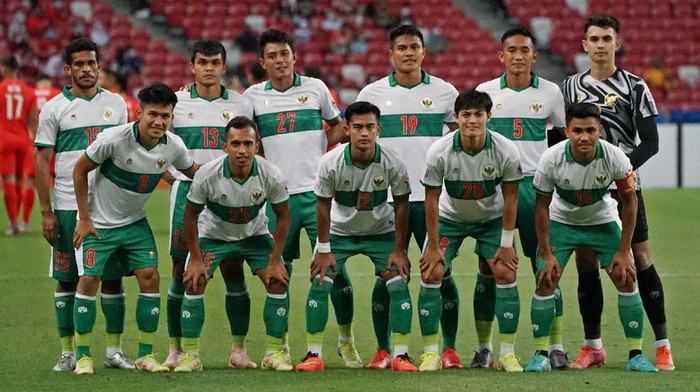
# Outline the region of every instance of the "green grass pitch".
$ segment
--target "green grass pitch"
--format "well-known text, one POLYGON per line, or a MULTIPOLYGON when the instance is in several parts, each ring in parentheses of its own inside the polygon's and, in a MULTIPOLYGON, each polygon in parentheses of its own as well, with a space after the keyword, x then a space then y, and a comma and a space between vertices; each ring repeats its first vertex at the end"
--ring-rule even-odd
MULTIPOLYGON (((587 370, 515 375, 492 371, 445 371, 429 374, 398 374, 388 371, 346 370, 335 353, 336 323, 331 314, 325 341, 326 372, 314 374, 278 373, 256 370, 234 370, 226 368, 230 343, 228 324, 223 307, 224 289, 220 275, 211 282, 206 295, 207 314, 202 337, 202 355, 205 371, 194 374, 147 374, 128 371, 103 369, 101 362, 105 344, 103 317, 99 314, 93 337, 95 376, 77 378, 69 373, 55 373, 51 371, 60 350, 54 321, 53 300, 54 282, 48 276, 49 245, 41 237, 40 214, 35 210, 30 234, 0 239, 0 386, 7 391, 129 390, 142 391, 215 391, 219 390, 260 391, 322 390, 326 391, 373 390, 429 391, 449 389, 474 391, 585 390, 646 391, 699 390, 700 380, 700 305, 696 291, 700 283, 700 242, 697 237, 700 219, 700 190, 649 190, 644 192, 651 231, 651 251, 665 286, 668 325, 677 371, 654 374, 633 374, 624 370, 627 358, 623 333, 617 317, 615 291, 605 276, 606 305, 603 318, 603 337, 608 356, 607 366, 587 370)), ((355 293, 355 335, 359 351, 366 363, 370 360, 375 348, 370 312, 370 295, 374 280, 371 263, 362 257, 355 257, 348 262, 355 293)), ((464 363, 469 363, 476 343, 472 314, 472 294, 476 269, 476 260, 468 240, 454 266, 461 297, 458 351, 464 363)), ((305 353, 305 330, 304 301, 308 287, 309 245, 303 243, 301 260, 297 260, 291 286, 290 339, 295 364, 305 353)), ((160 253, 161 287, 163 311, 171 268, 167 250, 168 190, 157 190, 148 203, 149 220, 157 238, 160 253)), ((576 272, 569 267, 562 281, 565 309, 564 345, 573 358, 578 351, 583 336, 576 299, 576 272)), ((524 366, 533 352, 529 318, 530 299, 534 289, 532 274, 526 264, 522 264, 519 280, 521 315, 516 350, 524 366)), ((264 341, 261 309, 265 293, 256 277, 247 279, 252 301, 252 318, 247 351, 256 362, 261 361, 264 341)), ((133 312, 138 289, 134 278, 125 279, 127 298, 127 316, 123 347, 128 354, 136 355, 136 327, 133 312)), ((155 350, 163 360, 168 351, 166 319, 162 312, 155 350)), ((410 353, 417 360, 422 348, 417 320, 415 314, 410 353)), ((644 349, 649 359, 654 361, 653 332, 646 323, 644 349)), ((417 267, 419 253, 415 244, 411 244, 410 258, 417 267)), ((414 271, 411 287, 416 302, 418 288, 418 274, 414 271)), ((8 227, 6 216, 1 213, 0 228, 8 227)))

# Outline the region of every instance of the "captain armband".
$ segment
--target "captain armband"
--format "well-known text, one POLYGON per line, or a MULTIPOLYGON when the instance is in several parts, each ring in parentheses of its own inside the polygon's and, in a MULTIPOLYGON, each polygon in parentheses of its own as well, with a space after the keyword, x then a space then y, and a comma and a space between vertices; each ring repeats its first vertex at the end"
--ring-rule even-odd
POLYGON ((615 180, 616 187, 619 194, 627 194, 636 191, 636 179, 634 171, 630 170, 627 176, 623 179, 615 180))

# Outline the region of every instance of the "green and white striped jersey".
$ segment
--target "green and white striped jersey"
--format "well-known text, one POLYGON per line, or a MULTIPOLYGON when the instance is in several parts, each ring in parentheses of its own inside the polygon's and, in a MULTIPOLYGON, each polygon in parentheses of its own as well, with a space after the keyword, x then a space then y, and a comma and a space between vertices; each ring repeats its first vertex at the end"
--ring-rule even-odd
POLYGON ((205 207, 199 218, 198 224, 199 236, 207 238, 225 241, 238 241, 249 237, 268 233, 268 219, 265 214, 265 201, 275 204, 283 203, 289 198, 281 171, 273 164, 261 157, 256 156, 253 161, 253 166, 250 176, 241 183, 233 177, 229 165, 229 157, 227 155, 206 163, 200 168, 195 176, 187 197, 189 202, 205 207))
MULTIPOLYGON (((226 89, 222 86, 221 96, 211 101, 198 96, 194 82, 190 87, 190 91, 177 91, 178 102, 174 109, 174 116, 172 124, 174 133, 182 139, 190 154, 196 163, 203 164, 224 155, 222 147, 225 142, 225 126, 233 118, 237 116, 245 116, 253 120, 253 111, 252 106, 248 99, 235 92, 226 89)), ((178 171, 174 171, 173 174, 177 180, 191 181, 188 177, 178 171)))
POLYGON ((498 133, 515 142, 519 150, 523 172, 524 176, 534 176, 540 157, 548 147, 547 138, 547 119, 550 119, 555 127, 565 128, 565 114, 564 99, 561 91, 556 84, 532 74, 532 80, 531 85, 521 90, 509 88, 506 83, 506 74, 500 77, 483 83, 477 86, 477 90, 488 93, 493 102, 490 120, 488 124, 489 129, 498 133))
POLYGON ((172 165, 179 170, 187 170, 195 164, 181 139, 171 132, 166 132, 157 145, 149 149, 138 142, 138 121, 113 128, 101 133, 85 152, 88 159, 99 166, 96 171, 94 185, 89 196, 90 214, 95 228, 115 228, 125 226, 146 217, 144 206, 148 198, 156 187, 164 172, 172 165))
POLYGON ((388 189, 391 188, 391 194, 395 196, 409 195, 411 191, 410 180, 405 165, 396 152, 388 147, 381 147, 377 142, 374 160, 365 167, 358 167, 353 163, 350 153, 350 144, 341 145, 324 155, 320 162, 315 190, 315 194, 320 198, 332 198, 330 234, 352 236, 384 234, 395 230, 394 209, 388 202, 388 189))
POLYGON ((425 159, 429 146, 449 131, 447 124, 456 123, 453 115, 455 102, 458 92, 454 87, 441 79, 423 72, 422 82, 415 86, 403 86, 397 83, 393 73, 363 88, 357 97, 357 101, 367 101, 378 107, 381 111, 380 122, 382 128, 379 141, 383 146, 389 146, 399 153, 404 159, 413 188, 410 197, 410 201, 424 201, 424 189, 419 183, 426 168, 425 159))
POLYGON ((120 95, 98 88, 95 96, 90 99, 79 98, 70 92, 71 86, 65 86, 61 94, 56 96, 45 104, 40 113, 38 129, 34 144, 38 147, 53 148, 55 152, 55 170, 56 174, 54 191, 53 208, 57 210, 77 210, 72 174, 74 166, 87 147, 96 139, 98 133, 107 128, 127 123, 127 109, 125 101, 120 95))
POLYGON ((623 150, 601 139, 596 148, 596 155, 593 161, 583 164, 576 162, 571 152, 570 142, 566 140, 559 143, 547 150, 543 155, 533 182, 536 192, 547 195, 553 195, 550 207, 550 219, 562 223, 572 225, 596 225, 615 221, 620 223, 616 201, 610 196, 609 189, 610 184, 617 180, 626 179, 634 181, 632 174, 632 165, 623 150))
POLYGON ((327 141, 323 127, 323 120, 332 120, 339 117, 340 112, 327 87, 321 80, 294 74, 294 85, 283 91, 274 90, 270 81, 260 83, 247 89, 244 94, 252 103, 256 122, 266 158, 281 169, 291 195, 314 190, 315 177, 321 157, 327 150, 327 141))
POLYGON ((430 147, 427 157, 427 168, 421 183, 427 187, 444 187, 439 202, 439 215, 454 222, 474 224, 487 222, 502 216, 504 203, 501 187, 501 183, 518 182, 523 178, 518 150, 514 143, 498 133, 487 130, 485 146, 481 151, 472 155, 463 150, 460 141, 460 130, 443 137, 430 147))

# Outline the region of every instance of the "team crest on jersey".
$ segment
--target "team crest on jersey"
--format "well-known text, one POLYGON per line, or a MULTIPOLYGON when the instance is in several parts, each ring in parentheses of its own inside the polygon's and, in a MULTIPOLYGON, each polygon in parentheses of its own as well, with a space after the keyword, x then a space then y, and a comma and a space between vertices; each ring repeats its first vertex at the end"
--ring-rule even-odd
POLYGON ((433 108, 434 104, 433 100, 429 97, 426 97, 421 100, 421 105, 425 110, 429 110, 433 108))
POLYGON ((264 99, 264 106, 266 107, 270 105, 270 101, 266 99, 265 101, 264 99))
POLYGON ((128 165, 132 165, 133 161, 131 158, 129 158, 126 160, 126 164, 128 165))
POLYGON ((534 101, 533 103, 532 101, 530 108, 531 112, 535 114, 538 114, 542 113, 544 106, 542 102, 538 101, 534 101))
POLYGON ((387 100, 385 103, 386 108, 387 107, 391 107, 393 104, 391 100, 387 100))
POLYGON ((109 107, 104 107, 102 110, 102 118, 106 121, 108 121, 113 117, 114 113, 113 109, 109 107))
POLYGON ((502 109, 502 105, 501 103, 497 103, 495 107, 496 107, 497 111, 498 110, 502 109))
POLYGON ((234 117, 233 112, 230 110, 226 109, 221 113, 221 117, 224 122, 227 123, 234 117))
POLYGON ((494 179, 496 174, 496 169, 493 165, 489 164, 488 164, 484 166, 483 165, 482 172, 485 179, 494 179))
POLYGON ((603 186, 607 185, 608 181, 608 177, 607 174, 603 173, 598 173, 595 177, 595 181, 597 185, 602 186, 603 186))
POLYGON ((374 177, 372 181, 372 184, 374 188, 378 188, 384 184, 385 180, 383 176, 379 175, 375 177, 374 177))
POLYGON ((70 118, 74 121, 77 120, 77 115, 75 114, 71 114, 70 118))
POLYGON ((343 183, 344 186, 350 186, 351 184, 349 180, 345 180, 343 183))
POLYGON ((160 170, 165 167, 168 163, 167 159, 165 157, 161 157, 157 159, 155 163, 155 166, 157 170, 160 170))
POLYGON ((189 112, 187 116, 189 120, 193 120, 194 118, 194 114, 193 112, 189 112))
POLYGON ((569 186, 570 184, 570 180, 568 179, 564 179, 563 183, 565 186, 569 186))
POLYGON ((226 201, 227 199, 227 198, 226 194, 222 194, 220 197, 221 202, 222 201, 226 201))
POLYGON ((251 193, 251 201, 255 203, 257 203, 263 198, 264 194, 262 190, 261 189, 257 189, 251 193))
POLYGON ((576 95, 576 102, 582 102, 584 99, 584 95, 579 93, 579 94, 576 95))
POLYGON ((605 104, 610 107, 615 107, 618 102, 618 98, 620 97, 614 93, 609 93, 608 95, 607 93, 604 99, 605 104))
POLYGON ((459 173, 459 168, 455 167, 453 170, 453 174, 455 174, 455 175, 459 173))
POLYGON ((149 251, 149 256, 152 260, 155 256, 155 252, 153 251, 149 251))
POLYGON ((308 104, 309 102, 309 98, 306 94, 302 94, 297 97, 297 101, 298 105, 303 106, 309 105, 308 104))

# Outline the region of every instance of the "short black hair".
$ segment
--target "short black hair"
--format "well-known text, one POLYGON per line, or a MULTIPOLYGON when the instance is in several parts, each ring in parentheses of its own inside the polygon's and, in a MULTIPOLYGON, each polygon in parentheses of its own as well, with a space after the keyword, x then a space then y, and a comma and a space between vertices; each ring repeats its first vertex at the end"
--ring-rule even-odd
POLYGON ((236 116, 228 122, 225 128, 226 132, 226 138, 231 129, 242 129, 251 127, 256 135, 256 142, 257 140, 257 126, 253 120, 245 116, 236 116))
POLYGON ((294 45, 294 41, 292 37, 286 32, 280 30, 274 29, 267 29, 260 37, 259 45, 260 51, 260 56, 263 57, 264 53, 265 46, 269 43, 277 43, 284 44, 288 45, 293 53, 295 52, 294 45))
POLYGON ((257 80, 264 80, 267 75, 267 73, 265 69, 261 66, 259 62, 255 61, 254 61, 249 64, 247 71, 257 80))
POLYGON ((138 94, 138 98, 140 101, 142 107, 148 104, 163 105, 171 105, 173 109, 178 101, 177 97, 171 88, 164 84, 159 82, 151 85, 140 90, 138 94))
POLYGON ((378 107, 371 103, 363 101, 359 101, 353 103, 346 108, 345 113, 345 120, 349 123, 354 116, 366 114, 374 114, 378 122, 379 121, 380 115, 380 110, 378 107))
POLYGON ((393 48, 396 39, 399 37, 404 35, 418 37, 421 43, 421 46, 425 46, 424 38, 422 33, 419 28, 414 25, 408 24, 404 24, 406 25, 401 25, 391 30, 389 35, 390 41, 390 46, 393 48))
POLYGON ((584 38, 587 34, 588 30, 591 26, 599 27, 603 29, 612 28, 619 37, 620 24, 618 20, 614 16, 606 14, 597 14, 590 17, 587 21, 584 27, 584 38))
POLYGON ((46 74, 42 72, 42 73, 37 74, 37 75, 34 80, 35 83, 45 80, 51 81, 51 78, 46 74))
POLYGON ((66 47, 64 53, 64 64, 70 66, 73 60, 72 55, 75 53, 85 51, 94 51, 98 62, 100 61, 100 52, 99 48, 96 43, 86 38, 81 37, 74 40, 69 43, 66 47))
POLYGON ((226 61, 226 52, 225 48, 221 42, 213 40, 206 39, 202 39, 195 42, 193 46, 192 51, 191 59, 190 63, 194 63, 197 52, 198 53, 204 56, 215 56, 221 53, 222 60, 225 65, 226 61))
POLYGON ((459 94, 455 101, 454 108, 454 112, 458 113, 463 110, 476 109, 483 110, 490 113, 493 104, 491 98, 487 93, 478 91, 475 89, 470 89, 459 94))
POLYGON ((534 46, 536 47, 536 40, 531 31, 525 27, 521 26, 520 27, 516 27, 509 29, 502 34, 501 39, 501 44, 504 44, 507 39, 515 35, 519 35, 530 38, 534 46))
POLYGON ((126 74, 118 72, 113 71, 110 69, 103 69, 99 72, 108 77, 112 78, 114 82, 118 87, 120 91, 126 91, 128 85, 127 78, 126 74))
POLYGON ((566 107, 565 116, 565 120, 567 127, 572 119, 576 118, 581 119, 592 117, 596 119, 598 123, 601 123, 601 111, 600 107, 595 104, 591 103, 572 103, 566 107))
POLYGON ((19 69, 19 65, 17 59, 13 56, 6 56, 8 57, 3 57, 1 61, 2 66, 3 66, 7 68, 12 71, 16 71, 19 69))

